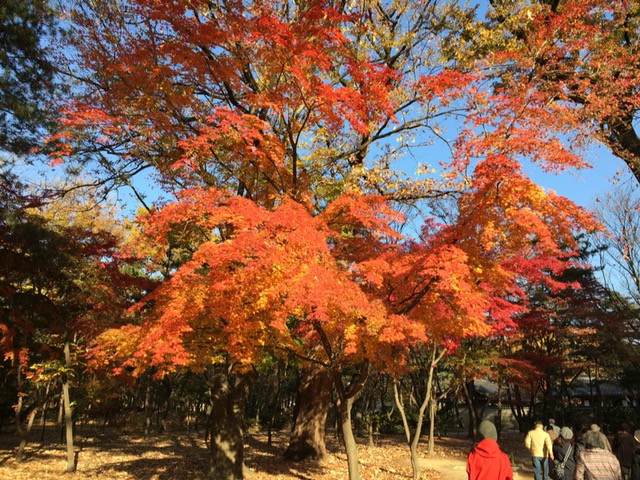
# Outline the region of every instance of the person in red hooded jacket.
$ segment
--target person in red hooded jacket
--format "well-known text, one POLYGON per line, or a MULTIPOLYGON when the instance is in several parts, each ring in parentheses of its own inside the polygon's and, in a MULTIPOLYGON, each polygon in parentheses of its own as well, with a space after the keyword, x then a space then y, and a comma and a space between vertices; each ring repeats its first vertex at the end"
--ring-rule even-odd
POLYGON ((500 448, 497 442, 497 432, 494 424, 487 420, 485 420, 480 423, 478 430, 481 439, 478 443, 474 445, 467 458, 466 469, 469 480, 513 480, 513 474, 510 462, 508 456, 500 448))

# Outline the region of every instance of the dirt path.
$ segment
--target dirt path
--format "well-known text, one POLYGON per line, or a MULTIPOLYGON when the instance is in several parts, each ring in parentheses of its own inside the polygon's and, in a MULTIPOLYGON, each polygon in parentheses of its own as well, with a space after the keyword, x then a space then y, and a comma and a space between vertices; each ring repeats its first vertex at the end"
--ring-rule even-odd
MULTIPOLYGON (((423 449, 420 450, 422 468, 439 474, 439 480, 467 480, 466 467, 466 460, 467 454, 473 446, 474 442, 468 439, 465 432, 458 432, 458 434, 436 439, 432 456, 428 455, 426 442, 422 444, 423 449)), ((504 432, 499 442, 501 449, 509 456, 514 474, 514 480, 533 480, 533 474, 529 452, 525 449, 522 434, 514 431, 504 432)), ((411 466, 409 458, 405 454, 398 457, 398 465, 402 467, 404 472, 410 472, 411 466)), ((430 478, 425 472, 423 477, 430 478)))
MULTIPOLYGON (((435 457, 421 460, 421 467, 436 470, 442 475, 441 480, 467 480, 466 467, 466 459, 459 457, 435 457)), ((530 466, 524 465, 521 462, 511 466, 514 471, 514 480, 533 480, 533 473, 530 466)))

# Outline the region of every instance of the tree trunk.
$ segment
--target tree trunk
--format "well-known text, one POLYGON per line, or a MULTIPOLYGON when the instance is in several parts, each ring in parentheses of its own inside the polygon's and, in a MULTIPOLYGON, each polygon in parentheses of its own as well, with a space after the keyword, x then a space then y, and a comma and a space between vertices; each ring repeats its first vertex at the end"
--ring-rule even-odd
POLYGON ((349 480, 358 480, 360 477, 360 473, 358 461, 356 440, 353 431, 351 421, 351 410, 354 398, 354 397, 342 399, 338 401, 338 409, 340 420, 340 425, 342 434, 342 438, 347 458, 348 466, 349 480))
POLYGON ((149 435, 152 422, 152 412, 151 408, 152 390, 152 378, 150 374, 146 380, 146 384, 144 402, 144 416, 145 420, 144 425, 144 436, 146 437, 149 435))
POLYGON ((474 388, 473 382, 465 382, 463 385, 463 394, 468 410, 468 437, 472 439, 476 438, 477 429, 478 423, 479 425, 478 417, 475 405, 473 401, 472 394, 468 385, 474 388))
POLYGON ((49 402, 49 397, 52 380, 49 380, 46 387, 44 401, 42 409, 41 422, 41 432, 40 441, 43 445, 45 441, 46 422, 46 418, 48 410, 49 402))
MULTIPOLYGON (((73 431, 72 413, 69 388, 69 379, 66 373, 63 377, 63 385, 62 383, 63 393, 64 411, 66 439, 67 463, 65 471, 71 473, 76 471, 76 464, 74 448, 73 431)), ((64 348, 65 366, 67 369, 71 368, 70 350, 70 346, 68 338, 68 334, 65 334, 65 344, 64 348)))
POLYGON ((525 414, 523 406, 519 388, 517 385, 513 385, 512 388, 507 388, 507 396, 511 413, 517 421, 520 433, 525 433, 527 429, 528 424, 527 419, 528 418, 525 414), (514 393, 512 396, 512 389, 514 393))
MULTIPOLYGON (((419 477, 420 473, 419 457, 417 448, 420 434, 420 430, 416 430, 416 434, 412 442, 411 432, 406 415, 404 404, 402 401, 396 380, 394 380, 393 389, 394 387, 394 397, 395 403, 398 408, 403 424, 407 443, 410 449, 410 457, 413 475, 414 479, 419 477)), ((421 415, 423 415, 427 404, 428 394, 427 392, 420 409, 421 414, 418 416, 418 428, 421 429, 421 415)))
POLYGON ((284 455, 287 460, 298 461, 307 459, 322 460, 326 455, 325 432, 326 421, 331 402, 332 382, 331 374, 327 370, 317 367, 305 367, 300 370, 299 375, 293 428, 291 433, 289 445, 284 455))
POLYGON ((164 395, 161 400, 158 396, 157 409, 157 430, 160 435, 166 432, 168 427, 168 418, 170 409, 170 405, 173 389, 172 382, 169 376, 163 377, 160 386, 164 395))
MULTIPOLYGON (((410 447, 411 461, 413 473, 413 479, 418 480, 420 476, 420 464, 418 450, 418 444, 420 439, 424 417, 426 409, 433 400, 433 378, 435 367, 444 355, 446 349, 442 349, 438 354, 436 345, 433 345, 432 349, 425 395, 418 414, 416 428, 410 447)), ((430 451, 430 455, 434 452, 430 451)))
MULTIPOLYGON (((37 411, 35 404, 25 410, 24 401, 24 394, 22 393, 23 381, 22 367, 19 363, 16 365, 17 373, 18 401, 16 407, 15 417, 17 433, 20 439, 19 445, 16 454, 16 463, 21 463, 24 459, 24 453, 28 439, 37 411), (27 418, 27 422, 26 427, 22 424, 25 417, 27 418)), ((18 355, 14 355, 14 359, 18 359, 18 355)))
MULTIPOLYGON (((15 418, 17 433, 20 439, 19 446, 16 455, 16 463, 21 463, 24 458, 24 451, 27 441, 27 434, 24 429, 22 421, 24 401, 22 391, 22 367, 19 363, 17 366, 17 384, 18 396, 15 413, 15 418)), ((16 354, 13 358, 18 358, 16 354)))
POLYGON ((20 441, 16 457, 16 463, 21 463, 24 459, 24 450, 25 450, 29 435, 33 425, 37 411, 34 407, 29 414, 26 429, 20 423, 18 430, 20 433, 20 441))
POLYGON ((498 382, 497 403, 497 411, 495 419, 495 424, 499 441, 501 439, 502 425, 502 380, 499 376, 498 382))
POLYGON ((400 414, 404 429, 406 437, 407 444, 409 444, 411 439, 411 433, 403 403, 400 394, 397 381, 394 377, 393 382, 394 400, 400 414))
POLYGON ((359 480, 360 474, 355 437, 353 431, 351 421, 351 410, 353 403, 360 393, 368 377, 370 369, 369 361, 365 361, 361 365, 358 376, 353 380, 349 386, 344 385, 341 373, 334 370, 332 373, 337 395, 337 404, 343 444, 347 458, 349 476, 349 480, 359 480))
POLYGON ((272 446, 272 439, 273 427, 280 410, 280 406, 282 393, 283 374, 281 366, 278 363, 277 374, 277 381, 275 389, 275 393, 273 401, 272 407, 267 418, 268 446, 272 446))
POLYGON ((413 476, 413 480, 418 480, 420 476, 420 469, 421 471, 420 460, 418 450, 418 446, 421 434, 425 411, 429 403, 430 395, 430 386, 428 381, 427 387, 423 401, 419 409, 416 427, 413 438, 410 444, 410 454, 413 476))
POLYGON ((211 435, 209 445, 211 456, 211 463, 207 476, 207 480, 239 480, 244 478, 243 443, 243 423, 244 405, 247 394, 248 374, 241 375, 231 374, 228 364, 220 364, 212 367, 211 372, 211 413, 209 421, 211 435))
POLYGON ((435 423, 437 402, 435 394, 433 392, 433 386, 431 389, 429 411, 429 419, 430 423, 429 428, 428 453, 430 457, 434 455, 435 443, 435 423))

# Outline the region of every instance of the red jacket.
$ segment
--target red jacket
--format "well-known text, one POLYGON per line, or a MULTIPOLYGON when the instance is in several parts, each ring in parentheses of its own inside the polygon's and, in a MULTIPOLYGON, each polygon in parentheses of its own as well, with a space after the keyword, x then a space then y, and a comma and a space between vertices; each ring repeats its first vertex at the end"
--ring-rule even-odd
POLYGON ((467 460, 466 468, 469 480, 513 480, 513 474, 509 459, 506 453, 501 451, 496 441, 490 438, 485 438, 475 445, 469 454, 467 460))

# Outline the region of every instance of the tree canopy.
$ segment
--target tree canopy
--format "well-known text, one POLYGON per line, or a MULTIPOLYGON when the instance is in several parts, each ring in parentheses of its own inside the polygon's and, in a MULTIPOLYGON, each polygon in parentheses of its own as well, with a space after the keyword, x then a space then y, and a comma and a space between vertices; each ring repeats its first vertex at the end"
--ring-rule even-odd
POLYGON ((3 2, 0 6, 0 120, 2 124, 0 131, 0 147, 4 150, 23 154, 40 145, 47 130, 45 125, 53 119, 48 114, 54 112, 51 103, 55 89, 54 75, 55 69, 52 49, 48 47, 56 36, 55 15, 46 1, 15 0, 10 2, 3 2))

